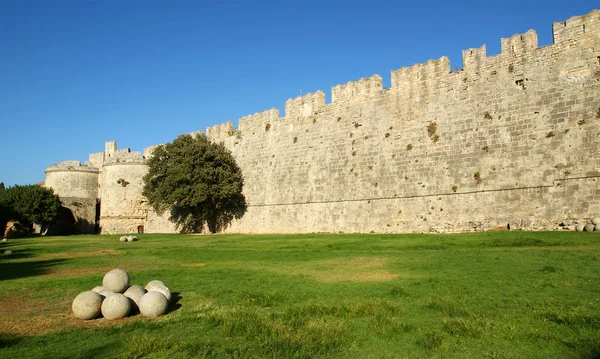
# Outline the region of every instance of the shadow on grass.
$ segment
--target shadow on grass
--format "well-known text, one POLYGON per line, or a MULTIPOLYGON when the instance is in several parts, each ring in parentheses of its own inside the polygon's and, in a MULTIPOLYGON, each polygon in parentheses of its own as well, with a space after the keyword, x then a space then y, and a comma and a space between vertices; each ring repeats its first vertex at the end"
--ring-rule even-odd
POLYGON ((23 337, 17 335, 5 333, 0 333, 0 349, 7 348, 11 347, 20 343, 23 339, 23 337))
POLYGON ((183 306, 179 303, 182 298, 179 292, 175 292, 171 293, 171 301, 168 308, 168 313, 174 312, 175 311, 182 307, 183 306))
POLYGON ((29 250, 15 250, 10 254, 4 254, 0 255, 0 281, 42 275, 48 273, 50 268, 62 264, 67 260, 63 259, 42 260, 36 261, 21 261, 19 260, 30 258, 34 256, 33 252, 29 250))

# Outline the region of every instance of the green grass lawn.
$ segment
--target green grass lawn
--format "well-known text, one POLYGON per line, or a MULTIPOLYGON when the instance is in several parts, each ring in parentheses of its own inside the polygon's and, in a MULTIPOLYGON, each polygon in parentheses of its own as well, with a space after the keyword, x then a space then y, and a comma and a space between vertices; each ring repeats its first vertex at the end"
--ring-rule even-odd
POLYGON ((0 253, 11 248, 13 255, 0 255, 0 358, 222 358, 600 358, 600 233, 510 231, 448 235, 225 235, 203 236, 169 235, 140 235, 140 242, 120 243, 117 236, 46 237, 16 240, 0 246, 0 253), (83 321, 74 318, 70 309, 74 296, 101 284, 104 273, 117 266, 128 271, 133 284, 144 285, 152 279, 162 279, 175 295, 168 314, 151 320, 138 315, 113 322, 102 319, 83 321))

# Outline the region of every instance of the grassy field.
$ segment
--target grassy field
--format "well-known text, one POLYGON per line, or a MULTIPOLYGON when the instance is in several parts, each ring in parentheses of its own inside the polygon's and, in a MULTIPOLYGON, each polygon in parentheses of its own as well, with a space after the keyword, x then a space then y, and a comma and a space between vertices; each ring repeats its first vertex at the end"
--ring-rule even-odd
POLYGON ((80 236, 21 239, 0 246, 0 253, 9 248, 14 254, 0 256, 0 357, 5 358, 230 358, 600 358, 600 234, 567 232, 534 233, 514 231, 448 235, 280 235, 258 236, 232 235, 197 236, 175 235, 142 235, 140 242, 120 243, 117 236, 80 236), (153 320, 138 315, 117 321, 75 319, 70 312, 71 300, 80 292, 101 284, 103 274, 116 266, 127 270, 134 284, 145 285, 149 280, 162 279, 175 295, 168 314, 153 320))

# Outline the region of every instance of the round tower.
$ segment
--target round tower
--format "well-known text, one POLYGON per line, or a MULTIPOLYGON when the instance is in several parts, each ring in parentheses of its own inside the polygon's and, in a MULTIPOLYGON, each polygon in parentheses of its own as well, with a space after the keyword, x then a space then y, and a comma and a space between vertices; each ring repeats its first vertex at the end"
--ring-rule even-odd
POLYGON ((99 181, 99 168, 87 164, 83 165, 78 161, 64 161, 47 168, 45 172, 45 186, 54 190, 61 200, 63 206, 71 210, 76 222, 75 224, 76 228, 79 233, 96 233, 97 215, 97 204, 99 181))

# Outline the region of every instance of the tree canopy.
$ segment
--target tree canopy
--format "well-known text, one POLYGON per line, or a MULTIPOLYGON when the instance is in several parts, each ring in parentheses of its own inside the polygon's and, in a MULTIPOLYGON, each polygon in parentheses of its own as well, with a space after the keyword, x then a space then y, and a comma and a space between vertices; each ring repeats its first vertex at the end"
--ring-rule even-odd
POLYGON ((17 185, 6 188, 0 185, 0 225, 6 225, 7 221, 13 219, 18 220, 25 225, 30 226, 34 223, 41 225, 43 230, 57 219, 61 202, 58 196, 50 188, 46 188, 36 184, 37 185, 17 185))
POLYGON ((248 208, 243 193, 243 176, 232 155, 223 145, 210 142, 205 135, 199 133, 195 135, 181 135, 172 142, 156 147, 148 161, 149 171, 143 178, 144 182, 143 194, 148 200, 149 205, 160 215, 170 208, 170 220, 175 223, 181 232, 201 232, 206 223, 210 232, 214 233, 223 229, 234 219, 241 218, 248 208))

